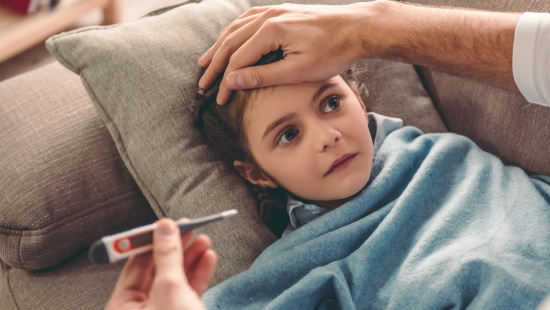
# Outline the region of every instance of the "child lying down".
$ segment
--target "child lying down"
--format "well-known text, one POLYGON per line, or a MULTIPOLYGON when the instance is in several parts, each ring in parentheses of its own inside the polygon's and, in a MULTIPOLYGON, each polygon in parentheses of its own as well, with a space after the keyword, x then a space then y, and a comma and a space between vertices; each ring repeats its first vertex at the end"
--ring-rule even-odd
MULTIPOLYGON (((265 250, 248 270, 207 291, 203 297, 208 309, 344 309, 367 308, 405 309, 444 309, 472 307, 478 309, 534 309, 550 291, 550 178, 543 176, 529 176, 520 168, 505 165, 496 157, 483 151, 468 138, 451 133, 425 134, 415 127, 402 127, 401 120, 368 112, 358 92, 351 69, 343 74, 321 82, 286 85, 236 92, 228 104, 220 106, 215 103, 218 84, 199 96, 196 123, 211 147, 246 179, 258 202, 258 208, 263 220, 281 239, 265 250)), ((281 53, 273 52, 263 57, 259 64, 266 64, 281 59, 281 53)))

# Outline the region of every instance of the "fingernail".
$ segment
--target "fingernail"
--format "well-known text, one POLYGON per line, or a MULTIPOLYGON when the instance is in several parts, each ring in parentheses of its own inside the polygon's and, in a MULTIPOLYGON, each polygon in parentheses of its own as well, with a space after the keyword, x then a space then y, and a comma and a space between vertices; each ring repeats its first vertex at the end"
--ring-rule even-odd
POLYGON ((169 222, 165 221, 159 221, 157 225, 161 234, 167 236, 171 235, 173 232, 174 231, 172 226, 169 222))
POLYGON ((236 74, 233 74, 228 77, 228 83, 229 88, 235 89, 239 89, 243 87, 244 83, 242 78, 241 76, 236 74))

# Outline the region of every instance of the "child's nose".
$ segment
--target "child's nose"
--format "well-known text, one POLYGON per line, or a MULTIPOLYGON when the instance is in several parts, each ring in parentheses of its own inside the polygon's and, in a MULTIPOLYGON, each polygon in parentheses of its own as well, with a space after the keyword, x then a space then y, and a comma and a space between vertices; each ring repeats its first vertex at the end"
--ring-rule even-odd
POLYGON ((319 131, 318 149, 319 152, 323 152, 327 150, 329 148, 333 146, 341 139, 341 135, 340 131, 335 128, 327 126, 320 126, 319 131))

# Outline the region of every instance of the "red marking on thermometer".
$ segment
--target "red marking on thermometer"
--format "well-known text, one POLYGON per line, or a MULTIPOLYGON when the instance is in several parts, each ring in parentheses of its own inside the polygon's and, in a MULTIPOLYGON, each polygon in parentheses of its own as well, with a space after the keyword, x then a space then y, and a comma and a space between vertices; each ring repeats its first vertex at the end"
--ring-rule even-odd
MULTIPOLYGON (((93 244, 89 250, 89 259, 95 263, 112 263, 129 257, 138 254, 152 250, 153 236, 153 230, 158 226, 154 223, 148 225, 139 227, 117 234, 104 237, 93 244)), ((235 208, 218 214, 199 218, 189 221, 184 222, 180 221, 177 222, 180 230, 180 235, 182 236, 192 230, 209 223, 231 217, 239 213, 235 208)))

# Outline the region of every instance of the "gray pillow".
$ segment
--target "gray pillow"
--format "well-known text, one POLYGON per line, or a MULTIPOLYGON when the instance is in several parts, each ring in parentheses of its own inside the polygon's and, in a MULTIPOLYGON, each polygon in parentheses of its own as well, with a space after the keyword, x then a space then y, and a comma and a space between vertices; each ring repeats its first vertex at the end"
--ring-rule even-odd
MULTIPOLYGON (((145 18, 135 22, 103 27, 89 27, 54 36, 47 41, 47 48, 65 66, 79 75, 87 91, 109 131, 125 164, 158 217, 197 217, 233 208, 238 209, 240 213, 237 217, 204 227, 199 231, 210 235, 219 257, 219 264, 213 283, 245 270, 262 250, 277 238, 263 225, 256 211, 255 203, 247 191, 244 181, 233 171, 228 171, 215 155, 209 151, 192 124, 192 102, 196 89, 197 59, 215 40, 219 31, 251 6, 266 5, 265 1, 235 1, 211 0, 182 6, 157 16, 145 18)), ((413 67, 397 63, 372 61, 373 66, 385 67, 371 82, 382 96, 377 98, 373 94, 369 100, 383 104, 391 103, 393 107, 386 110, 396 112, 395 116, 407 116, 406 120, 416 120, 420 127, 428 131, 445 130, 413 67)), ((297 1, 303 3, 348 3, 354 1, 297 1)))

